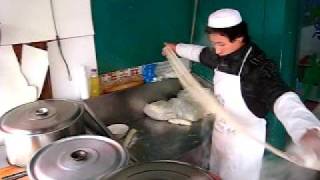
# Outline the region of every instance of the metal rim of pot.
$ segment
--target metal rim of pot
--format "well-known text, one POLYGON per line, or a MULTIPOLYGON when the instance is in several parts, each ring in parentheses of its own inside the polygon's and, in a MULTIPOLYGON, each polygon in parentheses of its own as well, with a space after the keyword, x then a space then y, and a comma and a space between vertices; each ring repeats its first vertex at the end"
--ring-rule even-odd
POLYGON ((145 162, 137 163, 117 170, 113 172, 113 173, 102 178, 102 180, 126 180, 128 176, 131 180, 146 179, 150 179, 162 177, 164 179, 169 179, 182 180, 188 179, 217 180, 222 180, 218 176, 207 171, 199 167, 186 162, 177 161, 173 160, 156 160, 158 161, 145 162))
POLYGON ((98 179, 112 173, 114 171, 128 164, 128 152, 117 142, 107 137, 94 135, 80 135, 78 136, 69 137, 61 139, 42 148, 34 154, 27 167, 27 172, 30 179, 37 180, 45 179, 49 177, 53 179, 63 179, 67 180, 72 179, 98 179))
POLYGON ((64 137, 76 135, 84 133, 84 126, 83 121, 84 107, 80 104, 74 101, 58 99, 49 99, 47 100, 41 100, 21 105, 11 110, 1 117, 0 128, 5 134, 5 138, 4 139, 7 153, 7 157, 10 164, 25 167, 35 152, 42 147, 64 137))
MULTIPOLYGON (((84 107, 79 103, 75 101, 70 100, 58 99, 48 99, 46 100, 41 100, 24 104, 16 107, 10 110, 3 115, 0 119, 0 128, 4 133, 9 134, 34 135, 55 132, 61 130, 68 126, 73 124, 79 117, 83 115, 84 111, 84 107), (29 123, 33 124, 38 120, 42 120, 46 123, 53 117, 56 115, 61 115, 55 108, 59 106, 54 107, 49 105, 51 103, 57 103, 64 103, 68 105, 73 105, 73 107, 70 106, 64 110, 68 110, 69 117, 60 117, 64 123, 69 122, 66 124, 60 124, 60 122, 55 122, 58 124, 50 124, 54 127, 50 127, 47 123, 45 127, 41 127, 43 131, 38 131, 31 132, 35 129, 30 129, 30 131, 26 131, 24 126, 20 129, 20 127, 14 127, 13 123, 14 123, 12 119, 18 119, 13 117, 16 116, 28 117, 29 123), (27 116, 22 116, 21 113, 22 113, 27 116), (72 109, 73 113, 69 113, 72 109), (26 112, 18 112, 20 111, 28 111, 26 112), (30 106, 36 106, 34 107, 28 107, 30 106)), ((64 108, 59 107, 62 109, 64 108)))

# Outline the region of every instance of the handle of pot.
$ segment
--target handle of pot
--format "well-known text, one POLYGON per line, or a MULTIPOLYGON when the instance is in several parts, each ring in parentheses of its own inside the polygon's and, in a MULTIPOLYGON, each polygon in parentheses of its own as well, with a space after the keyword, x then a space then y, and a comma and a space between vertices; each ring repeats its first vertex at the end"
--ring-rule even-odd
POLYGON ((49 109, 44 107, 42 108, 40 108, 35 111, 35 114, 38 116, 47 116, 49 113, 49 109))
POLYGON ((96 117, 92 111, 87 105, 85 102, 80 103, 85 107, 85 113, 83 113, 89 117, 87 119, 85 116, 84 121, 85 125, 99 135, 111 138, 112 139, 114 139, 114 137, 110 130, 97 118, 96 117))
POLYGON ((2 180, 17 180, 28 175, 26 171, 21 171, 23 172, 20 172, 13 174, 3 177, 2 176, 2 180))

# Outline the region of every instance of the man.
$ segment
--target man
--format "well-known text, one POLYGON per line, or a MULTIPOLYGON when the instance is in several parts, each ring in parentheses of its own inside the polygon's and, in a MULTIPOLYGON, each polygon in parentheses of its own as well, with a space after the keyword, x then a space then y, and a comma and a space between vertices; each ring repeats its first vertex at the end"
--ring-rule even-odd
MULTIPOLYGON (((211 68, 214 72, 213 85, 214 83, 214 92, 226 110, 239 117, 238 123, 243 124, 252 136, 253 135, 258 139, 264 142, 266 133, 266 122, 264 118, 269 111, 273 111, 278 118, 283 124, 294 142, 297 144, 303 144, 319 153, 320 142, 319 133, 320 122, 304 105, 296 94, 289 89, 281 79, 275 65, 265 57, 264 53, 250 40, 248 33, 246 24, 242 19, 239 12, 233 9, 222 9, 212 13, 209 17, 206 31, 213 48, 187 44, 181 44, 166 43, 165 46, 175 51, 178 55, 193 61, 199 62, 211 68)), ((213 132, 210 162, 210 171, 217 173, 225 180, 258 180, 259 178, 263 155, 264 147, 238 132, 223 119, 216 119, 213 132)))

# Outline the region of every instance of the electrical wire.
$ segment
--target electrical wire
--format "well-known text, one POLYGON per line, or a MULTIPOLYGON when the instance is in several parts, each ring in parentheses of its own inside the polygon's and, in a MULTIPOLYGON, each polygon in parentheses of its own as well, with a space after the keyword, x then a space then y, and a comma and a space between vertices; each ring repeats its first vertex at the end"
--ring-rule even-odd
POLYGON ((54 7, 54 5, 53 0, 50 0, 50 6, 53 20, 54 28, 56 35, 56 39, 59 52, 59 54, 60 54, 63 61, 65 65, 68 76, 69 81, 72 81, 72 77, 70 71, 69 66, 67 62, 63 52, 62 49, 61 43, 60 39, 61 40, 59 36, 57 27, 56 22, 54 7))
POLYGON ((194 4, 193 15, 192 23, 191 32, 190 39, 190 43, 193 43, 195 30, 196 23, 196 19, 198 7, 198 0, 194 0, 194 4))

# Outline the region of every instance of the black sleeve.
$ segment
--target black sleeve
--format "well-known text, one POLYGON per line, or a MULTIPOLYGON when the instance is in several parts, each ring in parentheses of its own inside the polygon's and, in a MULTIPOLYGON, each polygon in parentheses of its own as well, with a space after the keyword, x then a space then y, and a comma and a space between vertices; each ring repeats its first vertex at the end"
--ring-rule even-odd
POLYGON ((211 69, 215 69, 218 64, 218 59, 217 55, 213 52, 212 48, 207 47, 203 49, 200 54, 200 63, 210 68, 211 69))
POLYGON ((259 87, 261 93, 260 96, 263 100, 265 103, 268 110, 273 112, 273 106, 278 97, 282 95, 282 94, 291 90, 284 81, 283 81, 275 64, 269 60, 264 63, 263 64, 259 71, 259 75, 258 82, 260 86, 259 87))

